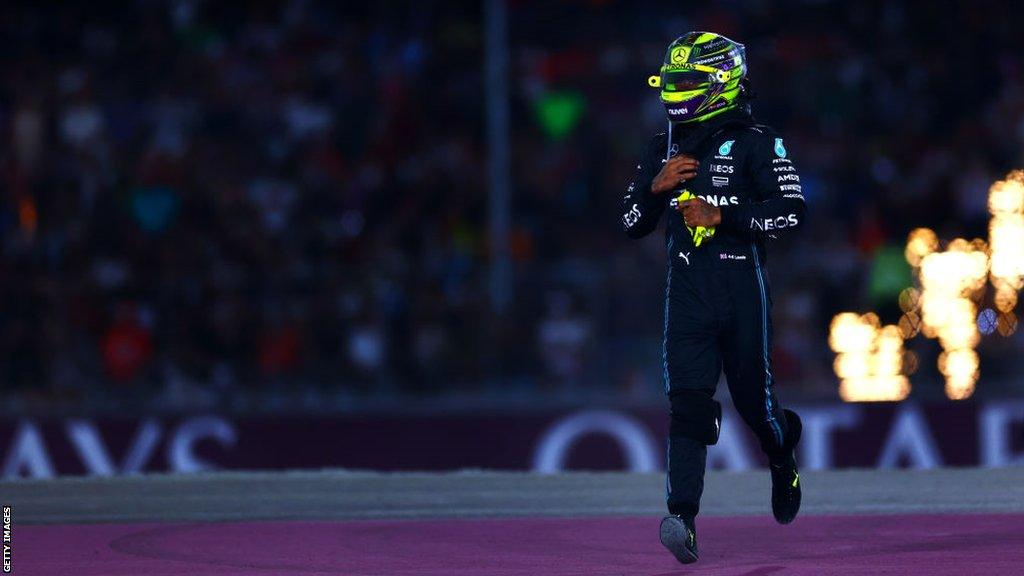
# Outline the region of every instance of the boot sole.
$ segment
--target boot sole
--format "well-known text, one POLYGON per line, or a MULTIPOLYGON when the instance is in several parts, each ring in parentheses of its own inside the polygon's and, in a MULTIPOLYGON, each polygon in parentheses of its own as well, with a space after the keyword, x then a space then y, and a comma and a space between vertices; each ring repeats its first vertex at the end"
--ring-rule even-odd
POLYGON ((682 520, 670 516, 663 519, 660 526, 660 540, 663 546, 670 551, 677 560, 683 564, 690 564, 698 561, 698 556, 685 545, 688 537, 688 530, 682 520))

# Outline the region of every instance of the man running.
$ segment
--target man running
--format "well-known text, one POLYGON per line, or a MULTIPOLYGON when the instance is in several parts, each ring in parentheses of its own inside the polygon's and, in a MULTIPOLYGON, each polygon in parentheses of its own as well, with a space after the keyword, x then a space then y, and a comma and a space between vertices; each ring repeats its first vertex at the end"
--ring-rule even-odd
POLYGON ((757 437, 771 467, 773 515, 779 523, 789 523, 797 516, 802 492, 793 451, 801 435, 801 421, 793 411, 782 409, 775 394, 771 360, 771 294, 765 270, 766 241, 797 230, 806 218, 800 179, 784 139, 767 126, 757 124, 751 117, 744 46, 716 33, 690 32, 668 46, 660 73, 648 82, 659 90, 668 115, 668 131, 652 137, 623 199, 621 216, 624 232, 633 239, 652 233, 665 212, 668 268, 664 310, 663 373, 665 390, 672 406, 667 455, 667 515, 661 522, 660 540, 682 564, 698 560, 695 526, 704 480, 707 446, 717 443, 721 422, 721 405, 712 398, 723 370, 735 408, 757 437))

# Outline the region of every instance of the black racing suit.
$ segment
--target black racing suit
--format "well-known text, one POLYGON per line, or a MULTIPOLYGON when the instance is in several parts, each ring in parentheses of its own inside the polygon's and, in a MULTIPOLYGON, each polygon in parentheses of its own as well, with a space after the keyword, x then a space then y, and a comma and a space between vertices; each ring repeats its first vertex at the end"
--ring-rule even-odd
POLYGON ((666 211, 667 273, 663 354, 664 386, 673 406, 668 451, 667 501, 670 513, 693 517, 698 513, 708 445, 716 443, 720 426, 720 406, 712 398, 723 369, 734 405, 746 424, 754 431, 769 458, 782 455, 787 437, 787 422, 774 393, 771 360, 770 286, 764 270, 766 241, 799 228, 806 215, 800 180, 784 142, 772 129, 755 123, 746 108, 727 112, 692 127, 676 124, 674 132, 655 135, 643 156, 621 205, 623 231, 631 238, 640 238, 653 231, 666 211), (696 247, 679 211, 666 207, 684 189, 721 208, 721 221, 713 238, 696 247), (651 193, 651 183, 669 156, 684 152, 700 161, 696 177, 663 194, 651 193))

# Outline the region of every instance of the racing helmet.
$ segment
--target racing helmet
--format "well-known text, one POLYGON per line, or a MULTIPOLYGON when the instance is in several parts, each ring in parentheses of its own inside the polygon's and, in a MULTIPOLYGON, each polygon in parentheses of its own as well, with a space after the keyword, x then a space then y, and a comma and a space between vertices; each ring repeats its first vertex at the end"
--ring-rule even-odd
POLYGON ((670 122, 701 122, 739 105, 739 97, 743 89, 740 82, 746 77, 747 66, 744 46, 724 36, 709 32, 690 32, 674 40, 667 49, 659 75, 651 75, 648 80, 650 86, 660 89, 660 98, 666 109, 670 122))

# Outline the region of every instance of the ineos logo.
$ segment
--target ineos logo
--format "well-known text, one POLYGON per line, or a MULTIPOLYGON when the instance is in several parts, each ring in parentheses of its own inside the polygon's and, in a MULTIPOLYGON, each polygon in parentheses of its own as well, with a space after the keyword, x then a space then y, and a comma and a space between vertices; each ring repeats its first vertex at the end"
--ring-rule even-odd
POLYGON ((773 219, 769 218, 764 220, 752 219, 751 224, 751 229, 757 229, 764 231, 788 228, 797 226, 800 222, 794 213, 787 216, 780 216, 773 219))

